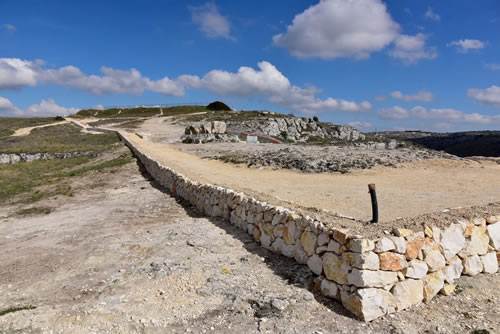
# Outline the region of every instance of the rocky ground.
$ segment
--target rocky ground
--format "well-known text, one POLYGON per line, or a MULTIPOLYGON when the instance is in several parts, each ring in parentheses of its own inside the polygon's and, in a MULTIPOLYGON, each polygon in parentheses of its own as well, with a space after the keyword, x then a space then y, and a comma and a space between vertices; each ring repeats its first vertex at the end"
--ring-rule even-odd
POLYGON ((338 302, 323 298, 315 291, 311 274, 307 268, 283 257, 278 257, 257 245, 251 237, 227 223, 202 217, 191 207, 177 200, 148 179, 134 162, 106 173, 97 173, 73 179, 75 183, 99 185, 83 189, 70 197, 49 198, 36 205, 54 208, 53 212, 47 215, 17 216, 23 205, 0 206, 0 312, 10 307, 32 305, 37 308, 0 315, 0 333, 302 333, 496 333, 500 331, 499 288, 499 274, 460 278, 456 294, 448 297, 438 296, 428 304, 423 304, 406 311, 367 323, 360 322, 347 313, 338 302))

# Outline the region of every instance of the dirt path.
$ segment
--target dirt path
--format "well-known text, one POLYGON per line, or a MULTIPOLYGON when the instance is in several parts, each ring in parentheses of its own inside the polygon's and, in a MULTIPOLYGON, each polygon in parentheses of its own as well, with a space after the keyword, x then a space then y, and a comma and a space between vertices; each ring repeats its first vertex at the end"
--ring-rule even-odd
POLYGON ((13 136, 25 136, 30 134, 33 129, 41 128, 59 125, 65 124, 69 122, 68 120, 66 120, 62 121, 53 123, 46 124, 32 127, 28 127, 17 129, 14 134, 10 135, 13 136))
POLYGON ((183 174, 200 182, 220 185, 252 194, 258 194, 262 198, 271 198, 292 202, 296 202, 305 207, 314 207, 329 210, 364 220, 371 219, 371 206, 366 184, 373 183, 377 184, 381 220, 387 221, 402 217, 410 217, 441 210, 452 207, 481 205, 500 200, 500 165, 493 163, 478 163, 444 160, 432 160, 416 162, 399 168, 378 168, 356 171, 346 174, 307 174, 286 170, 259 170, 236 166, 217 161, 207 160, 179 151, 166 144, 150 143, 131 133, 123 134, 138 147, 141 151, 183 174))
POLYGON ((199 216, 193 209, 155 187, 133 162, 111 173, 95 174, 73 179, 77 184, 107 183, 102 186, 79 191, 72 197, 51 198, 35 204, 56 208, 51 214, 18 217, 10 213, 19 208, 0 206, 0 311, 13 306, 34 305, 37 309, 21 311, 0 316, 0 334, 71 333, 303 333, 311 334, 344 333, 370 334, 379 333, 470 333, 474 330, 485 329, 497 334, 499 327, 498 301, 500 297, 497 275, 481 275, 461 278, 457 283, 461 293, 448 297, 438 296, 429 303, 365 324, 351 317, 338 302, 320 296, 311 288, 311 274, 306 266, 298 265, 292 260, 272 254, 255 243, 251 237, 228 223, 199 216))

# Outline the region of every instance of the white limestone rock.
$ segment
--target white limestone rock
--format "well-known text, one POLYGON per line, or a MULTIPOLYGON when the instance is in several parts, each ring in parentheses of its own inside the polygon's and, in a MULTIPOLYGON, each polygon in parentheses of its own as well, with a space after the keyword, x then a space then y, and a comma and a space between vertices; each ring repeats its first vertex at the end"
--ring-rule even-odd
POLYGON ((349 242, 349 249, 354 252, 361 253, 373 250, 375 248, 375 244, 372 240, 366 239, 351 239, 349 242))
POLYGON ((384 237, 376 241, 376 243, 374 251, 377 253, 385 252, 390 251, 395 249, 395 246, 392 240, 386 237, 384 237))
POLYGON ((434 272, 439 270, 443 268, 447 264, 443 255, 442 255, 438 245, 430 239, 426 239, 422 248, 423 256, 424 260, 428 267, 430 272, 434 272))
POLYGON ((408 267, 404 269, 403 268, 403 273, 406 278, 421 279, 428 273, 428 268, 427 264, 423 261, 416 259, 414 259, 408 263, 408 267))
POLYGON ((323 263, 322 258, 315 254, 308 258, 307 264, 311 271, 317 275, 320 276, 323 270, 323 263))
POLYGON ((443 288, 444 284, 444 276, 442 272, 443 271, 436 271, 425 276, 424 281, 424 302, 428 302, 443 288))
POLYGON ((396 272, 383 271, 361 270, 357 268, 353 268, 351 273, 347 275, 348 284, 353 285, 359 287, 382 287, 396 283, 398 281, 398 277, 396 272))
POLYGON ((472 255, 474 256, 467 257, 463 259, 464 273, 465 274, 470 276, 474 276, 483 271, 483 265, 478 255, 472 255))
POLYGON ((423 296, 424 284, 422 280, 409 279, 395 284, 391 291, 395 299, 396 303, 396 310, 398 311, 406 309, 414 305, 418 304, 423 300, 423 296))
POLYGON ((321 282, 320 289, 321 293, 325 296, 332 298, 337 298, 339 290, 336 284, 333 282, 327 279, 323 279, 321 282))
POLYGON ((330 252, 328 252, 323 255, 323 270, 327 278, 339 284, 348 284, 348 279, 347 277, 351 267, 347 262, 342 259, 342 257, 330 252))
POLYGON ((457 280, 461 275, 463 271, 463 265, 461 260, 457 255, 450 260, 448 265, 444 267, 442 271, 445 279, 447 283, 453 284, 456 278, 457 280))
POLYGON ((495 252, 491 252, 484 255, 480 256, 481 261, 483 265, 483 272, 491 274, 497 273, 499 266, 496 253, 495 252))
POLYGON ((395 246, 395 251, 400 254, 405 254, 406 250, 406 242, 405 238, 402 237, 390 236, 389 237, 395 246))
POLYGON ((370 288, 365 289, 359 289, 355 292, 351 294, 341 293, 341 298, 343 306, 352 313, 367 322, 388 314, 395 312, 396 308, 396 303, 393 295, 389 292, 382 289, 370 288))
POLYGON ((487 232, 490 239, 490 243, 492 247, 493 247, 497 250, 500 250, 500 222, 497 222, 493 224, 489 224, 487 227, 487 232))
POLYGON ((443 232, 440 244, 443 250, 446 260, 449 260, 455 256, 465 245, 465 241, 464 230, 463 226, 459 223, 454 223, 456 224, 452 224, 443 232))
POLYGON ((344 252, 341 257, 352 266, 361 269, 375 270, 379 270, 379 258, 377 254, 372 251, 363 253, 344 252))
POLYGON ((330 239, 328 234, 323 232, 318 237, 318 246, 323 246, 328 245, 330 239))

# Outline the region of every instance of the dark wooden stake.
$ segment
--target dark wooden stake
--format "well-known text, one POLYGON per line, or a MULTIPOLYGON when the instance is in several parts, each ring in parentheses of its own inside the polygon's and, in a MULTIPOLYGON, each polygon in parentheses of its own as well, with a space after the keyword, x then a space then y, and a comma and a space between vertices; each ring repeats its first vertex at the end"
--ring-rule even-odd
POLYGON ((376 193, 376 189, 375 184, 370 184, 368 185, 370 196, 371 196, 372 210, 372 219, 371 223, 377 223, 379 218, 378 215, 378 206, 376 193))

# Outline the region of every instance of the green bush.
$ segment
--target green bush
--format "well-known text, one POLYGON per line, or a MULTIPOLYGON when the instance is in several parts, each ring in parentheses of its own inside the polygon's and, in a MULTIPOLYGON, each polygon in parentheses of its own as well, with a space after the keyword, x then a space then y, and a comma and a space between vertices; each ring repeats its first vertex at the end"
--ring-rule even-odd
POLYGON ((214 111, 229 111, 232 109, 224 103, 219 101, 214 101, 216 102, 213 102, 208 105, 207 105, 206 109, 214 111))

